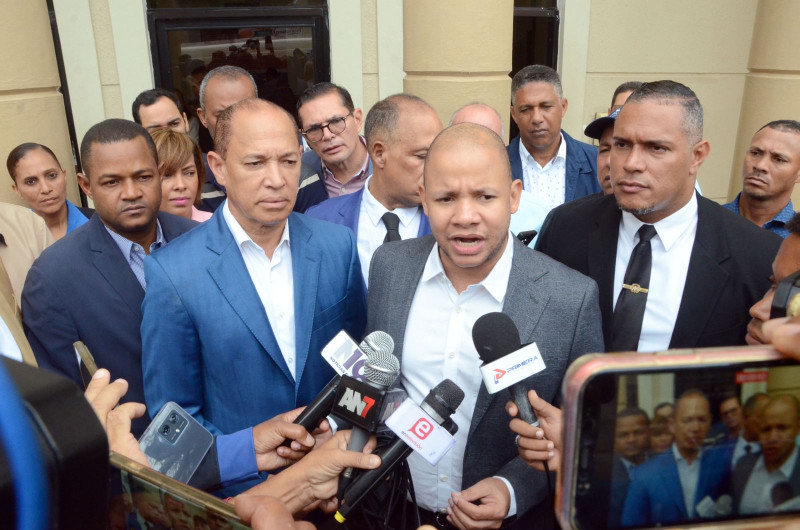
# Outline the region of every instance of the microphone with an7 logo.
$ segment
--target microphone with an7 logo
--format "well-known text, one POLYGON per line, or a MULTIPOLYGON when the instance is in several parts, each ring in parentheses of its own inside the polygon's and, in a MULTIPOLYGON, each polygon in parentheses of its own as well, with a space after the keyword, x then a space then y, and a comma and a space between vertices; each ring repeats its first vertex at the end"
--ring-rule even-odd
POLYGON ((346 489, 340 488, 344 495, 338 497, 341 505, 335 515, 336 521, 343 523, 356 506, 378 485, 383 483, 388 474, 409 456, 412 450, 416 450, 430 461, 439 458, 452 446, 436 434, 443 432, 445 437, 456 433, 458 427, 450 418, 464 398, 464 392, 448 378, 434 387, 418 408, 409 398, 389 419, 392 429, 396 434, 388 445, 377 453, 381 458, 381 465, 376 469, 360 472, 350 487, 346 489))

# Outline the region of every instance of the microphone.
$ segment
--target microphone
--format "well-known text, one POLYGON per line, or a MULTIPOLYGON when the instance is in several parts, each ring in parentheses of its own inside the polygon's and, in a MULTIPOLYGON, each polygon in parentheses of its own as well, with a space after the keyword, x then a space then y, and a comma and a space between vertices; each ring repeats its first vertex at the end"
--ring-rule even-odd
MULTIPOLYGON (((362 383, 348 376, 342 376, 334 401, 333 414, 340 418, 353 424, 353 428, 347 449, 356 452, 362 451, 372 433, 376 431, 380 421, 380 415, 384 399, 388 390, 399 376, 400 366, 399 360, 391 351, 375 350, 374 348, 388 346, 388 340, 379 344, 376 340, 368 341, 371 351, 367 353, 368 360, 365 365, 366 382, 362 383)), ((348 467, 343 473, 339 483, 340 493, 350 483, 354 468, 348 467)), ((393 340, 391 346, 393 350, 393 340)))
MULTIPOLYGON (((399 437, 393 436, 392 442, 378 453, 381 458, 381 464, 378 468, 361 473, 346 492, 342 501, 342 505, 335 515, 336 520, 343 524, 350 512, 379 484, 383 482, 386 477, 398 465, 407 458, 412 451, 411 447, 399 437)), ((420 406, 434 421, 443 426, 452 434, 457 433, 458 427, 450 418, 464 398, 464 391, 449 379, 445 379, 430 391, 420 406)))
MULTIPOLYGON (((333 406, 337 388, 341 380, 342 375, 336 375, 323 389, 314 400, 298 416, 293 423, 301 425, 309 432, 315 429, 330 413, 333 406)), ((387 352, 392 352, 394 345, 392 338, 387 333, 380 331, 375 331, 371 333, 360 343, 359 348, 364 356, 380 351, 387 352)))
POLYGON ((773 485, 771 492, 771 499, 774 507, 776 507, 791 499, 795 496, 793 488, 789 482, 784 481, 773 485))
POLYGON ((483 362, 481 367, 484 377, 484 383, 490 394, 508 387, 519 412, 520 419, 532 425, 538 426, 538 421, 527 397, 527 389, 522 380, 536 373, 539 365, 544 368, 537 350, 534 356, 523 356, 519 360, 513 355, 522 348, 518 329, 510 317, 504 313, 495 312, 485 314, 476 320, 472 330, 473 341, 478 354, 483 362), (494 384, 487 383, 487 377, 491 378, 494 384), (503 367, 494 364, 502 360, 507 362, 498 363, 503 367), (506 382, 501 382, 502 377, 507 377, 506 382))

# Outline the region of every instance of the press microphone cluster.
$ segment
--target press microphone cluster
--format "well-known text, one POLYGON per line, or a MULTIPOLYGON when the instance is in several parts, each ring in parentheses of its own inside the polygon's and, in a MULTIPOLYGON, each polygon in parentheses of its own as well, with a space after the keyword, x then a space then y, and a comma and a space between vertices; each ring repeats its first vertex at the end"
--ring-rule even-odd
MULTIPOLYGON (((294 421, 294 423, 301 425, 309 432, 313 431, 332 411, 341 382, 344 376, 336 375, 294 421)), ((366 336, 360 344, 359 348, 368 360, 372 357, 387 355, 392 355, 394 344, 393 340, 389 334, 382 331, 375 331, 366 336)), ((381 363, 376 359, 372 365, 381 363)))
MULTIPOLYGON (((402 439, 394 435, 392 441, 377 454, 381 457, 381 465, 376 469, 360 472, 350 487, 345 490, 343 499, 340 495, 341 505, 334 517, 338 522, 343 523, 355 507, 402 462, 408 457, 413 449, 402 439)), ((446 379, 430 391, 419 407, 439 425, 444 427, 451 435, 457 432, 458 427, 450 418, 464 398, 464 391, 450 380, 446 379)))

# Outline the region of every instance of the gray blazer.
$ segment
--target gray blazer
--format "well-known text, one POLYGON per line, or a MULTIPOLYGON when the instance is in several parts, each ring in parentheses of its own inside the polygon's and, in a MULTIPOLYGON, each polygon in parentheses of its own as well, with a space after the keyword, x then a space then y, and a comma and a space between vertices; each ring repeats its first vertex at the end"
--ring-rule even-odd
MULTIPOLYGON (((604 351, 597 287, 593 280, 523 245, 515 239, 511 272, 503 308, 517 326, 523 344, 536 342, 548 368, 525 381, 544 399, 555 404, 559 404, 561 383, 569 363, 584 354, 604 351)), ((508 427, 510 419, 503 406, 511 399, 508 389, 489 395, 482 384, 474 409, 464 457, 462 488, 467 488, 487 477, 500 476, 508 480, 515 490, 518 517, 549 498, 545 473, 530 468, 518 455, 514 434, 508 427)), ((383 244, 375 253, 371 262, 369 282, 367 332, 381 330, 390 334, 396 343, 394 351, 401 359, 409 311, 427 259, 434 245, 433 236, 383 244)), ((553 506, 546 502, 539 506, 543 518, 553 520, 553 506)))

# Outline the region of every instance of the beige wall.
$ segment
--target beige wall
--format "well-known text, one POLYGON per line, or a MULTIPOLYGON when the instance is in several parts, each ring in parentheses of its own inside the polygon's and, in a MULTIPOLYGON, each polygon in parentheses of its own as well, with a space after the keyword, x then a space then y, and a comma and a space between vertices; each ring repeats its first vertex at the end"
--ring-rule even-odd
POLYGON ((447 123, 453 112, 466 103, 477 100, 489 104, 500 111, 508 131, 508 114, 502 110, 509 106, 511 57, 513 10, 513 0, 494 0, 489 10, 483 0, 404 0, 403 6, 405 90, 424 98, 436 109, 443 123, 447 123))
POLYGON ((607 111, 613 91, 620 83, 630 80, 648 81, 669 78, 686 84, 698 94, 705 111, 705 137, 711 142, 711 153, 698 176, 705 196, 720 201, 727 201, 733 167, 738 166, 734 154, 757 4, 751 0, 674 0, 667 2, 656 0, 572 0, 566 3, 563 21, 564 40, 561 51, 561 66, 570 107, 564 125, 567 131, 587 141, 581 131, 598 113, 607 111), (588 16, 588 32, 584 38, 566 38, 574 26, 584 27, 588 16), (566 83, 571 80, 580 81, 580 71, 576 72, 574 63, 585 65, 584 85, 574 88, 566 83))
MULTIPOLYGON (((5 2, 3 8, 3 16, 0 22, 0 46, 5 52, 2 57, 2 67, 3 75, 0 79, 0 122, 3 126, 0 130, 0 152, 3 162, 12 148, 21 143, 31 141, 49 146, 55 153, 67 173, 69 199, 79 203, 72 151, 70 145, 63 99, 59 90, 60 83, 46 2, 5 2)), ((3 163, 3 175, 0 179, 0 201, 22 203, 10 188, 11 181, 3 163)))

